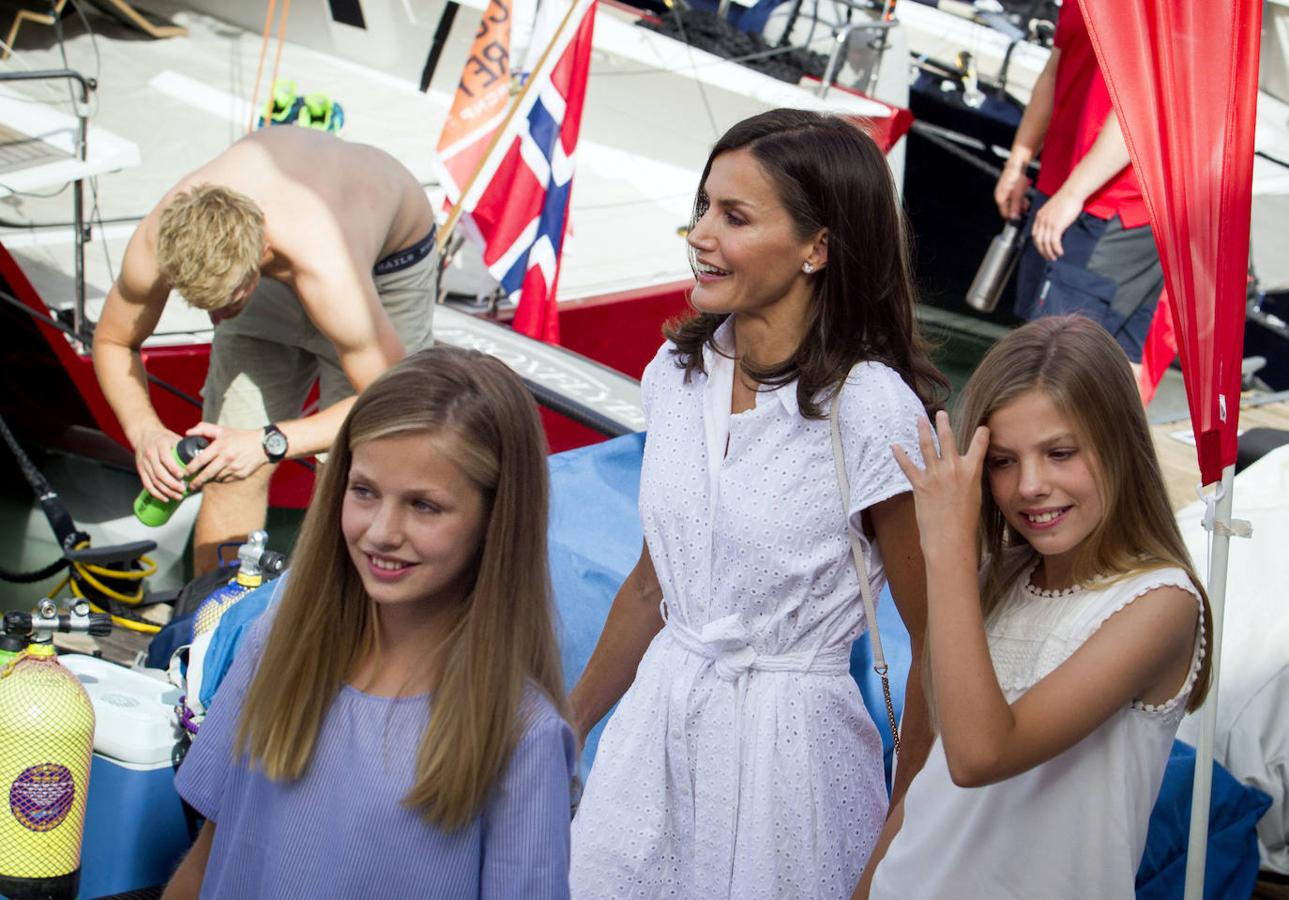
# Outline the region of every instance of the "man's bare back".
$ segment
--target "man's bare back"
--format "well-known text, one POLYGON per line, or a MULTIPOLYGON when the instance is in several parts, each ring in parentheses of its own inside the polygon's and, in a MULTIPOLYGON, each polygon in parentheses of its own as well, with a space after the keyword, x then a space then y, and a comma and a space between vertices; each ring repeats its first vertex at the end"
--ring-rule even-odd
POLYGON ((420 185, 405 168, 386 152, 368 145, 349 143, 317 130, 293 127, 272 127, 256 131, 180 181, 163 199, 160 207, 176 194, 202 183, 224 185, 254 200, 264 212, 267 239, 278 257, 271 276, 288 282, 291 272, 309 267, 318 254, 345 249, 358 267, 370 270, 378 260, 425 237, 434 226, 433 214, 420 185))
MULTIPOLYGON (((296 309, 304 316, 284 334, 317 333, 325 350, 309 350, 354 391, 360 391, 410 350, 404 340, 427 340, 432 303, 426 256, 432 247, 434 213, 417 179, 388 153, 310 129, 280 126, 261 130, 241 140, 175 185, 142 222, 128 245, 118 281, 109 292, 95 335, 94 362, 102 389, 132 444, 143 485, 158 497, 179 497, 185 486, 168 450, 179 437, 159 420, 149 398, 138 350, 155 329, 173 286, 163 274, 159 242, 166 240, 168 272, 215 273, 213 288, 194 281, 215 324, 236 318, 256 296, 253 310, 296 309), (245 276, 225 287, 222 264, 206 254, 226 243, 199 230, 163 225, 169 215, 205 188, 219 189, 250 210, 256 232, 241 229, 245 276), (372 270, 392 253, 418 247, 413 259, 396 267, 416 275, 401 275, 398 287, 372 270)), ((277 461, 263 427, 270 424, 285 437, 289 457, 308 456, 328 449, 353 399, 333 399, 329 406, 306 418, 266 372, 248 368, 236 383, 262 386, 268 417, 244 411, 217 418, 230 382, 213 382, 216 358, 225 380, 233 367, 273 357, 279 344, 297 353, 307 346, 279 333, 264 333, 264 350, 235 346, 227 328, 217 326, 203 422, 188 431, 209 437, 212 445, 188 466, 194 487, 210 486, 198 522, 198 545, 235 538, 262 524, 270 464, 277 461)), ((247 316, 243 328, 256 332, 262 316, 247 316)), ((193 225, 213 221, 202 211, 193 225)))

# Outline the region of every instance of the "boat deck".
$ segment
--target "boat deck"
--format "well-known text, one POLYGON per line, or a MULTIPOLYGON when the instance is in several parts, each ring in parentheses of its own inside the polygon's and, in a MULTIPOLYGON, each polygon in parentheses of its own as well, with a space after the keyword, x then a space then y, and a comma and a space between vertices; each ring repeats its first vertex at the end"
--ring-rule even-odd
MULTIPOLYGON (((811 105, 812 95, 695 50, 662 45, 622 13, 605 6, 597 18, 597 44, 578 159, 578 178, 560 283, 561 296, 574 303, 628 288, 674 283, 690 275, 680 228, 688 220, 693 189, 709 146, 721 130, 747 114, 775 105, 811 105), (617 42, 612 52, 600 43, 608 35, 617 42)), ((89 13, 90 34, 75 15, 64 18, 66 64, 100 80, 91 123, 105 132, 90 134, 91 155, 100 154, 100 175, 87 192, 86 209, 97 208, 86 256, 90 319, 95 319, 138 218, 183 174, 208 160, 244 133, 260 43, 259 34, 169 0, 150 0, 149 6, 187 28, 187 36, 147 42, 115 21, 89 13)), ((435 193, 432 153, 473 29, 462 14, 428 92, 420 92, 413 81, 421 59, 405 63, 397 74, 374 55, 369 67, 289 42, 283 48, 281 76, 295 79, 303 91, 325 89, 346 106, 345 138, 375 144, 391 152, 435 193)), ((24 184, 11 175, 1 179, 0 237, 49 305, 66 310, 71 305, 73 268, 71 227, 48 227, 70 219, 71 192, 24 184)), ((1175 508, 1193 501, 1198 475, 1178 375, 1174 372, 1150 410, 1158 451, 1175 508)), ((153 343, 198 343, 210 340, 207 316, 178 302, 168 306, 153 343)), ((64 66, 62 51, 48 31, 24 32, 9 66, 41 70, 64 66)), ((71 108, 65 85, 25 85, 0 91, 0 102, 30 112, 56 106, 66 117, 71 108)), ((1289 428, 1289 400, 1247 407, 1241 425, 1289 428)), ((121 632, 99 645, 106 656, 129 661, 145 641, 121 632)), ((426 8, 420 14, 427 34, 432 25, 426 8)), ((229 15, 243 3, 218 3, 229 15)), ((301 13, 287 33, 306 24, 301 13)), ((980 333, 984 346, 996 335, 980 333)), ((968 373, 975 359, 962 361, 968 373)), ((924 323, 936 312, 924 310, 924 323)))
MULTIPOLYGON (((636 27, 633 14, 603 3, 597 12, 595 48, 577 155, 577 172, 559 282, 561 299, 575 300, 677 282, 691 276, 683 235, 699 174, 711 144, 726 128, 743 118, 776 106, 819 108, 850 115, 885 116, 885 107, 837 90, 824 102, 809 92, 636 27)), ((180 177, 208 161, 247 132, 261 35, 233 22, 254 19, 257 30, 263 20, 263 3, 208 3, 222 18, 167 0, 149 0, 150 10, 186 28, 186 35, 150 42, 113 19, 88 12, 89 31, 76 15, 63 17, 64 46, 54 41, 52 29, 25 30, 4 70, 72 68, 99 82, 91 103, 90 154, 118 149, 116 166, 100 165, 84 203, 93 234, 85 252, 88 318, 95 321, 135 224, 180 177)), ((436 206, 443 201, 433 164, 434 150, 475 30, 477 11, 468 7, 457 19, 427 92, 415 84, 441 4, 431 2, 414 15, 418 55, 371 53, 370 66, 309 47, 318 16, 296 10, 288 25, 278 78, 295 80, 300 92, 325 91, 345 108, 344 139, 379 146, 397 158, 421 181, 436 206)), ((11 180, 0 176, 0 238, 50 307, 70 307, 74 267, 71 193, 59 179, 4 190, 11 180)), ((0 105, 17 108, 15 128, 27 112, 63 118, 44 130, 69 137, 75 125, 67 87, 58 81, 0 85, 0 105)), ((203 343, 211 336, 207 316, 180 303, 170 303, 149 345, 203 343)), ((445 276, 456 291, 491 290, 468 250, 458 256, 462 268, 445 276)), ((259 94, 266 94, 269 64, 259 94)))

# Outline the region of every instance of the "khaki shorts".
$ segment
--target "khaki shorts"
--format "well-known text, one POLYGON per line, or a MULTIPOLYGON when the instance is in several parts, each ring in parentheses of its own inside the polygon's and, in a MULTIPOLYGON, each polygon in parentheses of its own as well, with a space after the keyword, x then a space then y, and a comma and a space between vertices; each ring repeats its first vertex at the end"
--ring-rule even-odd
MULTIPOLYGON (((203 420, 244 430, 299 417, 313 380, 319 380, 319 409, 324 409, 356 393, 342 369, 334 345, 316 329, 293 292, 282 283, 264 277, 241 314, 215 327, 207 379, 203 391, 203 420)), ((408 354, 432 344, 431 321, 434 307, 433 268, 438 254, 432 252, 419 261, 398 271, 373 276, 380 300, 408 354)))

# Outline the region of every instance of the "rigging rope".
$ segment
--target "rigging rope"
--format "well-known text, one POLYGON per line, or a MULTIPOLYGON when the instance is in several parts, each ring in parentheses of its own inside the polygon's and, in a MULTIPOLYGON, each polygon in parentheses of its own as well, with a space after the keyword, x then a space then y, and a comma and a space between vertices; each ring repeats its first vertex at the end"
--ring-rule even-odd
POLYGON ((262 78, 264 62, 267 50, 273 17, 276 5, 276 0, 269 0, 263 32, 261 47, 254 86, 250 101, 250 117, 247 127, 248 134, 254 130, 256 119, 257 101, 262 78))
MULTIPOLYGON (((256 77, 250 103, 250 117, 247 127, 247 135, 254 131, 259 113, 258 99, 266 56, 276 8, 276 0, 269 0, 267 7, 256 77)), ((271 115, 273 100, 273 93, 279 70, 285 29, 290 10, 291 0, 284 0, 282 14, 278 22, 277 41, 267 100, 263 117, 267 121, 271 115)))
POLYGON ((273 97, 279 72, 285 29, 290 10, 291 0, 284 0, 282 14, 278 22, 277 43, 273 68, 269 84, 269 96, 265 105, 264 119, 267 123, 272 115, 273 97))

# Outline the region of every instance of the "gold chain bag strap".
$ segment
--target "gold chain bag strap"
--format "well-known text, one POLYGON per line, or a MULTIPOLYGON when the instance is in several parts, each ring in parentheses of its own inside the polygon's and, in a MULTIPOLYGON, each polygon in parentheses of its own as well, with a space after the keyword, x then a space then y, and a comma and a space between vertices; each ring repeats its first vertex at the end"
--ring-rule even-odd
POLYGON ((881 641, 873 596, 862 547, 854 529, 849 526, 850 488, 844 461, 844 454, 839 425, 839 416, 841 389, 839 388, 832 401, 830 412, 830 422, 833 456, 843 509, 843 514, 847 519, 847 532, 854 566, 858 577, 873 658, 873 668, 881 680, 886 707, 896 755, 900 753, 900 739, 891 695, 888 672, 881 641))

